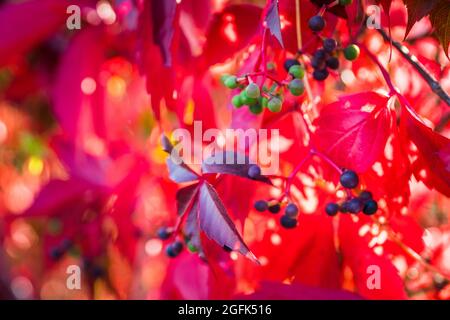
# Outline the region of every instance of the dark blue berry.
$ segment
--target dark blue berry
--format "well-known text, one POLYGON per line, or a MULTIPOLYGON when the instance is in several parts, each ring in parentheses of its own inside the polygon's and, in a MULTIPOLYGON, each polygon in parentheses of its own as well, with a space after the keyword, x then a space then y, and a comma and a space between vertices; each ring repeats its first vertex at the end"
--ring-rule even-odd
POLYGON ((331 38, 326 38, 328 39, 324 39, 323 43, 323 47, 326 51, 331 53, 332 52, 336 49, 337 45, 337 44, 336 40, 331 38))
POLYGON ((359 182, 359 180, 358 176, 355 171, 350 170, 346 170, 341 174, 340 181, 341 185, 346 188, 351 189, 356 188, 359 182))
POLYGON ((347 207, 349 212, 355 214, 360 212, 363 208, 363 204, 359 198, 354 198, 350 200, 349 199, 347 207))
POLYGON ((296 227, 297 225, 297 220, 286 215, 284 215, 280 218, 280 222, 282 226, 283 227, 287 229, 291 229, 296 227))
POLYGON ((55 261, 60 259, 64 254, 64 251, 60 249, 62 248, 56 247, 55 247, 50 250, 50 258, 55 261))
POLYGON ((378 209, 378 206, 376 201, 372 200, 368 200, 364 206, 363 211, 364 214, 368 215, 372 215, 376 213, 378 209))
POLYGON ((326 65, 331 69, 335 70, 339 68, 339 60, 335 57, 329 57, 326 61, 326 65))
POLYGON ((257 165, 251 165, 248 170, 248 176, 253 179, 255 179, 259 178, 261 174, 261 170, 259 166, 257 165))
POLYGON ((224 251, 228 252, 232 252, 232 249, 229 247, 225 245, 224 244, 223 249, 224 251))
POLYGON ((279 213, 280 209, 281 209, 280 204, 276 203, 276 204, 269 205, 268 210, 270 212, 274 214, 275 214, 279 213))
POLYGON ((372 193, 369 191, 362 191, 359 195, 358 197, 365 203, 366 202, 373 199, 372 193))
POLYGON ((170 237, 172 233, 170 229, 166 227, 162 227, 158 229, 157 234, 158 238, 162 240, 166 240, 170 237))
POLYGON ((297 217, 298 213, 298 208, 295 204, 291 203, 290 204, 289 203, 285 209, 285 215, 291 218, 293 218, 297 217))
POLYGON ((316 50, 314 54, 314 56, 315 58, 323 60, 326 59, 327 55, 327 53, 323 48, 319 48, 321 49, 316 50))
POLYGON ((294 59, 286 59, 284 63, 284 70, 285 68, 286 72, 289 72, 289 69, 294 65, 300 65, 300 62, 298 60, 294 59))
POLYGON ((260 211, 258 212, 263 212, 267 210, 268 209, 268 205, 266 201, 262 200, 259 200, 255 202, 254 206, 255 210, 260 211))
POLYGON ((172 258, 173 258, 179 255, 181 252, 183 248, 183 243, 182 245, 181 241, 175 241, 167 246, 166 251, 167 255, 172 258))
POLYGON ((322 81, 326 79, 328 77, 329 73, 326 69, 317 69, 313 71, 313 78, 318 81, 322 81))
POLYGON ((339 209, 339 205, 335 203, 331 202, 326 205, 325 210, 327 214, 327 215, 332 216, 336 215, 338 213, 339 209))
POLYGON ((105 271, 104 270, 101 266, 95 265, 94 264, 90 270, 90 273, 93 278, 99 278, 105 275, 105 271))
POLYGON ((325 21, 322 16, 317 15, 312 17, 311 17, 308 23, 309 28, 313 31, 318 32, 324 29, 325 25, 325 21))
POLYGON ((318 58, 314 56, 311 60, 311 66, 315 69, 324 69, 324 68, 326 64, 324 60, 320 58, 318 58))
POLYGON ((349 212, 348 207, 348 201, 344 201, 339 207, 339 211, 342 213, 346 213, 349 212))

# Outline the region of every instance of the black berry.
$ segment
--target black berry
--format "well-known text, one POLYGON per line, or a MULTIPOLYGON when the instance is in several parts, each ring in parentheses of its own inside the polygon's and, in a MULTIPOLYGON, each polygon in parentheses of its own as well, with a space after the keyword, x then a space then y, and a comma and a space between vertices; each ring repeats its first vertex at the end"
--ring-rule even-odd
POLYGON ((339 207, 339 211, 342 213, 346 213, 349 212, 348 207, 348 201, 344 201, 339 207))
POLYGON ((360 199, 358 198, 354 198, 350 200, 349 199, 347 207, 349 212, 354 214, 358 213, 363 209, 363 205, 360 199))
POLYGON ((288 204, 285 210, 285 215, 291 218, 293 218, 297 217, 298 213, 298 208, 295 204, 291 203, 289 204, 288 204))
POLYGON ((284 70, 285 68, 286 72, 289 72, 289 69, 294 65, 300 65, 300 62, 298 60, 294 59, 286 59, 284 63, 284 70))
POLYGON ((368 201, 368 200, 372 200, 373 198, 372 193, 369 191, 362 191, 359 195, 359 197, 364 203, 368 201))
POLYGON ((274 214, 275 214, 279 213, 280 209, 281 209, 280 204, 276 203, 276 204, 269 205, 268 210, 270 212, 274 214))
POLYGON ((263 212, 267 210, 268 209, 268 205, 266 201, 262 200, 259 200, 255 202, 254 206, 255 210, 260 211, 258 212, 263 212))
POLYGON ((173 258, 179 255, 181 252, 183 248, 183 245, 181 241, 175 241, 167 246, 166 251, 167 255, 172 258, 173 258))
POLYGON ((326 53, 325 49, 321 48, 317 50, 316 50, 314 54, 314 58, 315 57, 319 59, 325 59, 327 56, 327 51, 326 53))
POLYGON ((325 21, 322 16, 317 15, 312 17, 311 17, 308 23, 309 28, 313 31, 318 32, 323 30, 325 26, 325 21))
POLYGON ((326 38, 328 39, 324 39, 323 43, 323 47, 326 51, 330 53, 334 51, 336 49, 337 45, 337 44, 336 40, 331 38, 326 38))
POLYGON ((376 213, 378 209, 378 206, 376 201, 372 200, 368 200, 364 206, 363 211, 364 214, 368 215, 372 215, 376 213))
POLYGON ((253 179, 255 179, 259 178, 261 174, 261 170, 259 166, 257 165, 251 165, 248 170, 248 176, 253 179))
POLYGON ((326 60, 326 64, 328 68, 335 70, 339 68, 339 60, 335 57, 330 57, 326 60))
POLYGON ((297 220, 286 215, 284 215, 280 218, 280 222, 282 226, 283 227, 287 229, 291 229, 296 227, 297 225, 297 220))
POLYGON ((158 229, 157 234, 158 238, 162 240, 164 240, 168 239, 171 235, 172 233, 170 229, 166 227, 162 227, 158 229))
POLYGON ((339 205, 331 202, 326 205, 325 210, 327 214, 327 215, 332 216, 336 215, 338 213, 339 209, 339 205))
POLYGON ((359 182, 359 180, 358 176, 355 171, 350 170, 346 170, 341 174, 340 181, 341 185, 346 188, 351 189, 356 188, 359 182))
POLYGON ((328 77, 329 73, 326 69, 317 69, 313 71, 313 78, 318 81, 322 81, 326 79, 328 77))
POLYGON ((311 66, 315 69, 324 69, 326 64, 324 59, 314 56, 311 60, 311 66))

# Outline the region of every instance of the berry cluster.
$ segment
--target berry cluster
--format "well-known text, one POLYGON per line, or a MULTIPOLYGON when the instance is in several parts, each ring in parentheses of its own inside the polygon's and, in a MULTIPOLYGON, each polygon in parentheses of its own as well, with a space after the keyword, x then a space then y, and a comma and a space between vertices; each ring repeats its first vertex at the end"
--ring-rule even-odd
MULTIPOLYGON (((298 223, 297 219, 299 212, 298 207, 294 203, 290 203, 285 207, 284 214, 280 217, 280 222, 281 226, 287 229, 291 229, 296 227, 298 223)), ((262 212, 268 211, 273 214, 278 214, 281 210, 281 204, 277 201, 273 201, 257 200, 254 205, 255 210, 262 212)))
MULTIPOLYGON (((372 215, 376 213, 378 209, 377 202, 373 198, 371 191, 362 191, 359 195, 355 197, 350 193, 346 200, 339 204, 332 202, 327 204, 325 208, 326 213, 330 216, 335 216, 338 212, 345 213, 351 213, 356 214, 362 212, 367 215, 372 215)), ((350 170, 346 170, 341 174, 340 178, 340 182, 343 187, 347 189, 354 189, 358 186, 359 182, 359 178, 355 171, 350 170)))
MULTIPOLYGON (((173 241, 166 246, 166 255, 171 258, 177 257, 182 251, 186 244, 187 249, 192 253, 198 252, 198 248, 195 247, 190 241, 189 237, 185 237, 184 242, 178 239, 173 241)), ((157 237, 162 240, 167 240, 174 235, 174 229, 170 227, 160 227, 157 232, 157 237)))
POLYGON ((336 55, 337 44, 336 40, 331 38, 327 38, 323 40, 323 47, 316 50, 311 60, 311 65, 314 70, 312 75, 315 80, 319 81, 323 81, 328 77, 329 73, 328 69, 337 70, 339 67, 339 61, 336 55))
POLYGON ((287 78, 283 81, 277 81, 269 76, 269 78, 273 83, 270 88, 265 85, 260 86, 252 80, 252 77, 260 76, 264 76, 264 74, 251 74, 240 77, 232 75, 226 75, 222 76, 222 83, 227 87, 231 89, 241 89, 240 93, 236 95, 232 98, 232 103, 236 108, 240 108, 243 106, 248 106, 250 111, 255 114, 259 114, 266 108, 273 112, 280 112, 282 108, 284 89, 287 89, 293 96, 299 96, 303 94, 305 87, 302 79, 305 75, 305 71, 298 61, 295 60, 296 63, 289 65, 287 78))

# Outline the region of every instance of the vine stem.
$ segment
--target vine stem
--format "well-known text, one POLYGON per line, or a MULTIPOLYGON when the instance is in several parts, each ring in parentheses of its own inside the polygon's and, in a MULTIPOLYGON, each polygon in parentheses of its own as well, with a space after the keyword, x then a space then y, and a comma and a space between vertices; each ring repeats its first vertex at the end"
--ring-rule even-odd
POLYGON ((385 40, 391 43, 399 52, 413 67, 419 74, 429 86, 434 93, 440 98, 450 107, 450 97, 443 89, 440 84, 430 73, 420 61, 413 55, 409 54, 409 49, 405 46, 396 41, 392 40, 389 36, 385 31, 381 29, 377 29, 377 30, 385 40))
POLYGON ((286 197, 289 198, 290 196, 290 191, 293 181, 295 177, 302 168, 304 165, 312 156, 313 155, 311 151, 296 165, 296 166, 289 176, 287 177, 286 182, 285 190, 282 196, 282 198, 286 197))

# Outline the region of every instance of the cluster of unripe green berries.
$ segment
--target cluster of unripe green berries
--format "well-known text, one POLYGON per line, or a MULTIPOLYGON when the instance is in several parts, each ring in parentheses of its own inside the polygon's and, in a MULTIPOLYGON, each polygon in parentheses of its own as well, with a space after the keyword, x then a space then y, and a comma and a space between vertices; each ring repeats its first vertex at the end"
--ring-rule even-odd
MULTIPOLYGON (((248 106, 250 111, 255 114, 259 114, 266 108, 273 112, 280 112, 282 108, 283 100, 282 92, 278 90, 280 83, 274 83, 270 89, 263 85, 261 89, 257 83, 253 82, 246 76, 239 78, 233 75, 226 75, 222 77, 222 81, 225 86, 231 89, 241 89, 240 93, 235 95, 232 99, 232 103, 236 108, 240 108, 243 106, 248 106)), ((288 79, 280 84, 286 88, 292 95, 299 96, 304 93, 305 87, 302 80, 305 74, 305 70, 298 62, 287 69, 288 73, 288 79)))
MULTIPOLYGON (((361 192, 358 196, 348 196, 343 202, 339 204, 332 202, 328 203, 325 208, 325 212, 330 216, 335 216, 339 212, 344 213, 348 213, 357 214, 361 212, 367 215, 372 215, 376 213, 378 209, 377 202, 374 200, 371 192, 366 190, 361 192)), ((358 186, 359 182, 358 176, 355 171, 350 170, 346 170, 341 174, 340 178, 340 182, 343 187, 349 189, 354 189, 358 186)))
MULTIPOLYGON (((280 223, 283 228, 290 229, 295 228, 298 224, 298 217, 299 211, 297 206, 293 203, 289 203, 285 208, 284 213, 280 218, 280 223)), ((259 200, 254 203, 254 208, 259 212, 263 212, 268 211, 273 214, 278 214, 281 210, 281 204, 277 201, 271 201, 259 200)))

